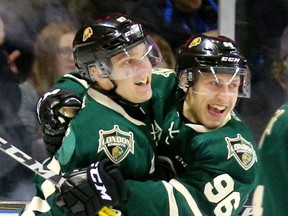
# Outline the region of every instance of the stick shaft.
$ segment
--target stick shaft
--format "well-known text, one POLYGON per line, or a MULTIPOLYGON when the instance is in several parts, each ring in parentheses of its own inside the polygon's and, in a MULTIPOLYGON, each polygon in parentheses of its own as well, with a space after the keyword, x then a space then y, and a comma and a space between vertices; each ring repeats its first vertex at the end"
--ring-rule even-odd
POLYGON ((59 188, 65 180, 65 178, 64 178, 52 171, 45 165, 42 164, 13 145, 1 137, 0 138, 0 150, 4 152, 6 154, 18 161, 20 163, 28 168, 45 179, 49 180, 59 188))

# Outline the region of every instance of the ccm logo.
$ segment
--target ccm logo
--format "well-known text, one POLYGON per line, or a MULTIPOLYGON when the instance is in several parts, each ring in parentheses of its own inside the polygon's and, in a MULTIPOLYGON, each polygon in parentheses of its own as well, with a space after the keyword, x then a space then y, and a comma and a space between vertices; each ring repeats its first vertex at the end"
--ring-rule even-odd
POLYGON ((221 61, 230 62, 239 62, 240 60, 240 58, 228 57, 223 57, 222 56, 221 61))
POLYGON ((98 166, 99 162, 95 163, 97 164, 91 164, 90 175, 90 176, 93 181, 94 185, 96 189, 100 194, 102 199, 106 200, 110 200, 111 202, 112 198, 106 193, 107 191, 107 190, 101 178, 99 173, 98 166))

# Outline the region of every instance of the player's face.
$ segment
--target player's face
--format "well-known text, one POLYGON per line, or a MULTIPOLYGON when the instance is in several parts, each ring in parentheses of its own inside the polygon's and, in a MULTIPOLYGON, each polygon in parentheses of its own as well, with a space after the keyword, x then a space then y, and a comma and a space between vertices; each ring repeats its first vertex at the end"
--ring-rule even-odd
POLYGON ((77 70, 76 69, 73 57, 72 50, 72 44, 74 39, 75 33, 71 33, 73 32, 64 34, 60 37, 58 50, 57 55, 57 67, 58 75, 59 77, 66 73, 73 71, 77 70))
POLYGON ((203 73, 203 76, 199 77, 199 78, 193 87, 189 88, 184 104, 184 113, 185 117, 195 123, 201 124, 210 129, 214 129, 217 128, 225 123, 226 118, 235 106, 237 99, 238 94, 238 90, 240 83, 240 77, 238 76, 234 77, 230 74, 218 74, 217 79, 210 73, 203 73))
POLYGON ((128 51, 128 53, 122 53, 115 56, 111 59, 113 67, 112 72, 112 77, 122 77, 124 78, 113 79, 117 87, 116 89, 116 93, 124 98, 129 101, 135 103, 141 103, 146 101, 150 99, 152 95, 151 83, 152 73, 152 66, 148 58, 145 54, 147 51, 147 46, 142 43, 128 51), (125 74, 125 76, 122 75, 125 74))

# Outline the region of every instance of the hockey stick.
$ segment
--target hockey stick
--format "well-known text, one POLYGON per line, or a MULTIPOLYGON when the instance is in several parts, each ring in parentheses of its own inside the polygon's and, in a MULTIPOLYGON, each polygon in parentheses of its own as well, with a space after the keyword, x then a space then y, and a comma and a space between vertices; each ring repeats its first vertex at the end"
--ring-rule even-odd
MULTIPOLYGON (((0 137, 0 150, 16 160, 20 163, 28 168, 43 178, 50 181, 52 183, 60 190, 61 185, 63 184, 66 179, 63 177, 50 170, 46 165, 42 164, 25 153, 4 139, 0 137)), ((98 213, 99 216, 117 216, 117 213, 108 207, 104 206, 98 213)))
POLYGON ((66 179, 50 170, 46 165, 44 165, 32 158, 28 155, 4 139, 0 137, 0 150, 1 150, 8 155, 16 160, 20 163, 39 175, 40 176, 48 180, 54 184, 59 189, 65 180, 66 179))

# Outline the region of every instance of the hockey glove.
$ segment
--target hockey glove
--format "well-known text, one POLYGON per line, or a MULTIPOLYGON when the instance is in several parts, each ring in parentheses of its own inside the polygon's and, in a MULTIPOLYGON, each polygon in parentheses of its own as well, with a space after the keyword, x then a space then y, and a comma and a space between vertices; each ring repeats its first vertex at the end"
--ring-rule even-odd
POLYGON ((65 89, 61 89, 57 88, 49 91, 45 94, 38 100, 37 107, 37 114, 38 120, 41 125, 42 129, 45 146, 47 151, 49 155, 54 155, 56 151, 60 148, 62 141, 69 124, 71 120, 77 113, 81 107, 82 103, 81 98, 77 97, 75 93, 65 89))
POLYGON ((151 174, 150 179, 155 180, 162 180, 169 181, 173 178, 177 177, 177 174, 174 168, 172 161, 168 157, 162 156, 157 156, 155 160, 155 169, 154 173, 151 174))
POLYGON ((106 157, 104 160, 93 163, 89 166, 87 174, 89 183, 93 186, 99 197, 101 197, 102 203, 104 205, 110 206, 121 205, 121 203, 127 199, 126 189, 125 186, 125 182, 121 173, 119 164, 115 164, 106 157))
POLYGON ((113 205, 118 205, 126 199, 126 192, 123 178, 118 165, 112 165, 108 158, 91 165, 88 169, 84 169, 70 173, 66 178, 68 179, 61 185, 60 192, 56 195, 57 205, 65 208, 70 210, 73 215, 90 216, 95 216, 98 212, 98 215, 105 216, 116 216, 116 213, 111 209, 106 206, 113 205))

